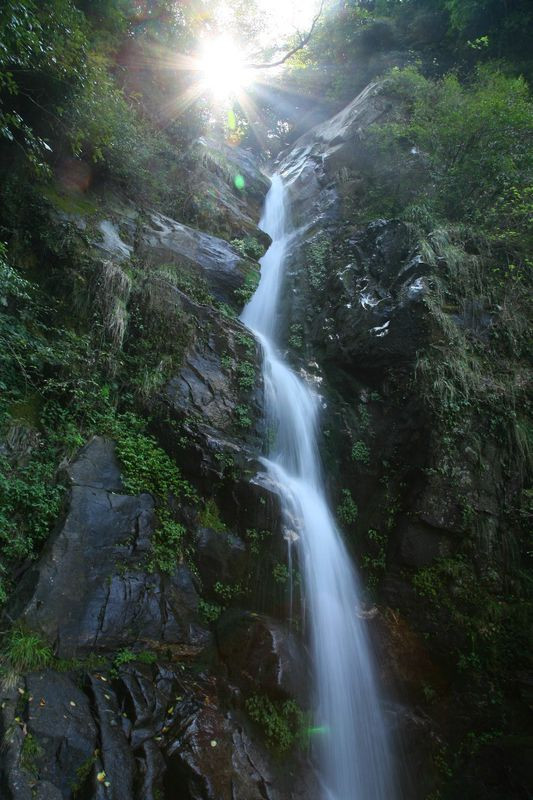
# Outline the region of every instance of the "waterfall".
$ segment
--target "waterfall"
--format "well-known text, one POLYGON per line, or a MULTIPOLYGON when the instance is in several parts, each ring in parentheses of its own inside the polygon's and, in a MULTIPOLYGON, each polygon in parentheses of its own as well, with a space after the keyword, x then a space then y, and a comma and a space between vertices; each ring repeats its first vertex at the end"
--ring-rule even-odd
POLYGON ((280 176, 274 175, 259 226, 271 236, 272 244, 261 261, 261 278, 258 288, 241 315, 242 322, 256 335, 262 346, 267 423, 276 434, 264 464, 279 489, 285 524, 290 531, 289 538, 296 540, 308 613, 314 680, 314 730, 324 800, 393 800, 394 792, 387 736, 377 692, 371 655, 360 611, 360 590, 358 580, 325 497, 317 440, 317 427, 320 408, 319 397, 312 388, 285 364, 277 350, 278 307, 288 244, 292 238, 298 239, 298 232, 290 230, 285 189, 280 176))

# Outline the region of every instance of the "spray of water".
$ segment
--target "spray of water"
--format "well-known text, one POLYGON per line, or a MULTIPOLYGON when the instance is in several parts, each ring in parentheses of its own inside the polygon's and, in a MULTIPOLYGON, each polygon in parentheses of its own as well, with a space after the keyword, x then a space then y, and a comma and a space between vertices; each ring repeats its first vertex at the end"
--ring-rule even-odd
POLYGON ((286 526, 297 540, 307 606, 313 659, 315 734, 324 798, 328 800, 394 800, 387 737, 376 688, 372 661, 363 623, 358 614, 360 603, 358 581, 325 497, 317 440, 317 427, 320 404, 316 392, 284 363, 277 350, 278 310, 288 243, 299 234, 289 229, 285 189, 280 176, 274 175, 259 226, 271 236, 272 244, 262 260, 260 285, 241 315, 242 322, 260 339, 263 351, 263 369, 267 423, 276 436, 264 464, 279 489, 286 526))

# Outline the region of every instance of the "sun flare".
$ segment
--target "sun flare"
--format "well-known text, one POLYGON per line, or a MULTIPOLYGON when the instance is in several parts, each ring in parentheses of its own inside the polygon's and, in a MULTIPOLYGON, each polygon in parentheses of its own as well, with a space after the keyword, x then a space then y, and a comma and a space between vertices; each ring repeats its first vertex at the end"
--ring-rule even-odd
POLYGON ((247 67, 243 56, 236 44, 228 37, 222 36, 205 43, 200 55, 199 66, 203 84, 213 95, 218 100, 223 100, 237 94, 252 83, 252 70, 247 67))

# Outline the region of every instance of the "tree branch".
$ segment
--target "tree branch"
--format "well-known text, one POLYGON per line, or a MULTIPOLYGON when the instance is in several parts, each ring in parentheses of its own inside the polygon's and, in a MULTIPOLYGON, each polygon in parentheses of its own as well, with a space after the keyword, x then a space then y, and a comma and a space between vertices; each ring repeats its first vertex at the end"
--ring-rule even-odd
POLYGON ((311 26, 307 34, 303 37, 301 37, 299 44, 286 53, 283 57, 275 61, 264 64, 247 64, 245 68, 257 70, 268 69, 282 65, 297 52, 305 47, 310 40, 318 21, 322 14, 324 4, 324 0, 322 0, 318 12, 314 18, 311 26))

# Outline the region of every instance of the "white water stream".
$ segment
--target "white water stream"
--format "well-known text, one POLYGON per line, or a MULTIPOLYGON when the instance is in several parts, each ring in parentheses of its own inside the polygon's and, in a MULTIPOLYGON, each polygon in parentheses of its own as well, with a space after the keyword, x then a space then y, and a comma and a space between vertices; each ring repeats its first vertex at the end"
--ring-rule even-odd
POLYGON ((261 261, 261 278, 258 288, 241 315, 242 322, 260 339, 263 350, 263 369, 267 423, 275 432, 275 440, 264 463, 279 488, 286 525, 297 538, 312 647, 314 690, 314 731, 324 798, 328 800, 393 800, 394 794, 387 737, 375 684, 372 661, 360 609, 358 580, 325 497, 317 441, 317 428, 320 405, 318 395, 283 362, 277 350, 277 316, 288 242, 299 234, 289 230, 285 191, 281 178, 275 174, 259 226, 271 236, 272 244, 261 261))

